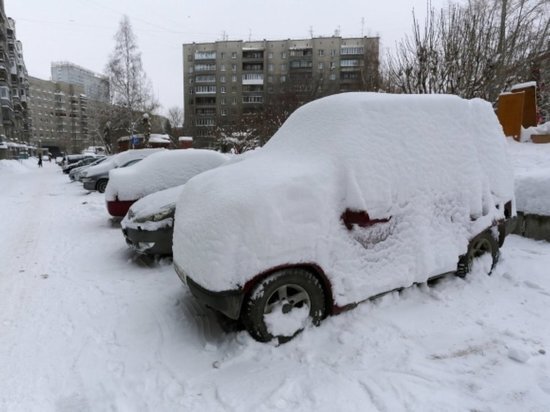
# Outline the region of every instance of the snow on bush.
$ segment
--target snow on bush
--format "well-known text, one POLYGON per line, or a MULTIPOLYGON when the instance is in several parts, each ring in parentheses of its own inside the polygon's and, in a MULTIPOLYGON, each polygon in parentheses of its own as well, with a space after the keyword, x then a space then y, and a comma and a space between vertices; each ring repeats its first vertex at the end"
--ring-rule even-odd
POLYGON ((105 194, 106 200, 135 200, 154 192, 186 183, 192 177, 207 170, 219 166, 228 160, 227 156, 211 150, 184 149, 159 152, 150 156, 130 168, 123 168, 112 170, 105 194))
POLYGON ((320 99, 298 109, 262 149, 251 154, 242 161, 198 176, 185 185, 177 205, 174 244, 174 262, 201 286, 214 291, 237 289, 257 274, 281 265, 315 262, 330 280, 335 303, 342 305, 398 287, 425 280, 429 276, 456 269, 458 256, 466 252, 469 239, 502 217, 504 203, 513 198, 512 174, 506 154, 506 142, 500 125, 489 103, 478 99, 468 100, 446 95, 392 95, 365 93, 347 93, 320 99), (340 218, 345 209, 368 212, 371 219, 390 219, 385 226, 347 230, 340 218))
POLYGON ((517 210, 526 213, 545 215, 550 216, 550 144, 519 143, 509 137, 508 142, 508 148, 514 169, 515 177, 515 186, 516 206, 517 210))

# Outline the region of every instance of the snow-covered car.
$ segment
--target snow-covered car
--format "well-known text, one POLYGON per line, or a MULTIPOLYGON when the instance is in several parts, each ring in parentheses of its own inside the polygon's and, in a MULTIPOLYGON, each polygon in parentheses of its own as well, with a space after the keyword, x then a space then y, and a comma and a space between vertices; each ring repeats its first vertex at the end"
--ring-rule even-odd
POLYGON ((466 275, 474 262, 489 271, 496 262, 505 234, 505 220, 515 213, 513 203, 513 176, 506 151, 506 141, 490 103, 479 99, 466 100, 450 95, 395 95, 371 93, 345 93, 317 100, 297 109, 263 148, 240 162, 199 175, 185 185, 176 206, 173 253, 176 272, 195 297, 231 319, 239 320, 254 338, 261 341, 288 340, 310 323, 317 324, 325 317, 351 307, 364 300, 448 274, 466 275))
POLYGON ((109 158, 106 156, 99 156, 95 161, 90 164, 89 164, 74 168, 69 172, 69 177, 71 181, 79 181, 80 179, 81 174, 89 168, 98 164, 99 164, 109 158))
POLYGON ((131 206, 128 212, 121 222, 121 228, 127 244, 137 252, 142 254, 166 256, 172 254, 173 222, 174 222, 175 204, 184 185, 180 185, 153 193, 138 200, 131 206))
POLYGON ((114 169, 122 167, 127 167, 135 161, 143 159, 154 153, 166 149, 136 149, 134 150, 129 150, 115 154, 105 161, 100 164, 88 168, 83 175, 82 182, 85 189, 94 191, 95 190, 104 193, 109 180, 109 172, 114 169))
POLYGON ((116 169, 111 171, 109 175, 109 182, 105 192, 105 196, 108 212, 115 217, 123 217, 134 202, 139 199, 154 192, 183 184, 196 175, 225 163, 229 158, 225 155, 212 150, 190 149, 179 149, 156 153, 148 157, 134 167, 127 169, 116 169))
POLYGON ((105 158, 103 157, 105 156, 90 156, 73 163, 67 165, 62 168, 63 173, 68 174, 74 169, 93 164, 99 159, 105 158))

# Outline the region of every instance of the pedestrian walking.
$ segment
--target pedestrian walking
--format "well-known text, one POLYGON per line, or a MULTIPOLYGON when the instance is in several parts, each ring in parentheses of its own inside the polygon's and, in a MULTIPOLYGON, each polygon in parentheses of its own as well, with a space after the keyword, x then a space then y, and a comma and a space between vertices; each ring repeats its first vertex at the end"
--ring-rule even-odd
POLYGON ((43 163, 42 156, 43 155, 39 154, 38 161, 38 166, 41 167, 43 166, 43 163))

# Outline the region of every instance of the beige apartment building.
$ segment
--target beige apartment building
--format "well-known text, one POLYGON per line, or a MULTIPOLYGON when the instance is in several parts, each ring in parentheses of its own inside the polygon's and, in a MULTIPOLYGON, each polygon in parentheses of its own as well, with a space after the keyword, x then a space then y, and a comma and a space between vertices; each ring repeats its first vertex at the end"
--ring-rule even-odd
POLYGON ((45 146, 56 146, 62 151, 74 153, 78 152, 91 144, 89 140, 88 115, 88 99, 82 86, 65 83, 39 79, 34 77, 29 77, 30 85, 30 93, 32 97, 29 101, 29 108, 33 121, 32 127, 33 143, 45 146))
POLYGON ((295 106, 320 97, 341 92, 378 89, 379 37, 346 38, 335 36, 303 39, 248 41, 220 41, 209 43, 183 44, 184 76, 184 134, 193 136, 196 147, 212 147, 221 128, 241 122, 244 117, 288 103, 295 106))

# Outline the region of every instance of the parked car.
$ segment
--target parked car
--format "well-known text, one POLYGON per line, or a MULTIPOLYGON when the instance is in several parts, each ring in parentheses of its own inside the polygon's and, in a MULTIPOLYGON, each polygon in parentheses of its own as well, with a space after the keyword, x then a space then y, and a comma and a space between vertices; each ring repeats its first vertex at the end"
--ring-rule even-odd
POLYGON ((200 173, 225 163, 229 159, 226 155, 211 150, 189 149, 180 149, 155 153, 147 158, 131 169, 115 169, 110 172, 109 183, 105 192, 105 196, 108 212, 115 217, 123 217, 127 213, 130 206, 137 200, 154 192, 186 183, 192 177, 200 173))
POLYGON ((446 274, 466 275, 474 263, 489 272, 496 262, 504 237, 504 220, 513 215, 513 178, 506 152, 506 141, 491 105, 481 99, 467 100, 451 95, 390 95, 374 93, 345 93, 317 100, 297 109, 263 148, 240 162, 198 175, 185 185, 177 203, 175 217, 173 255, 176 272, 195 297, 230 319, 239 320, 256 340, 289 340, 310 323, 317 324, 328 315, 336 314, 365 300, 446 274))
POLYGON ((61 162, 60 166, 63 168, 69 165, 77 162, 84 159, 88 158, 92 158, 96 157, 95 155, 91 154, 75 154, 71 155, 68 155, 64 156, 61 162))
POLYGON ((108 159, 108 156, 99 156, 94 162, 78 167, 71 169, 69 173, 69 177, 71 181, 79 181, 80 179, 81 174, 85 171, 90 167, 94 166, 108 159))
POLYGON ((92 157, 87 157, 76 162, 68 164, 68 165, 62 167, 62 169, 63 173, 68 174, 74 169, 94 163, 99 159, 104 157, 90 156, 92 157))
POLYGON ((121 167, 127 167, 134 163, 154 153, 166 149, 137 149, 122 152, 112 156, 107 160, 98 165, 93 166, 87 169, 83 175, 82 182, 85 189, 94 191, 95 190, 104 193, 108 183, 110 170, 121 167))
POLYGON ((172 254, 173 220, 174 222, 175 205, 178 197, 184 185, 180 185, 153 193, 138 200, 131 206, 128 212, 121 222, 121 226, 123 234, 128 245, 137 252, 143 254, 165 256, 172 254))

